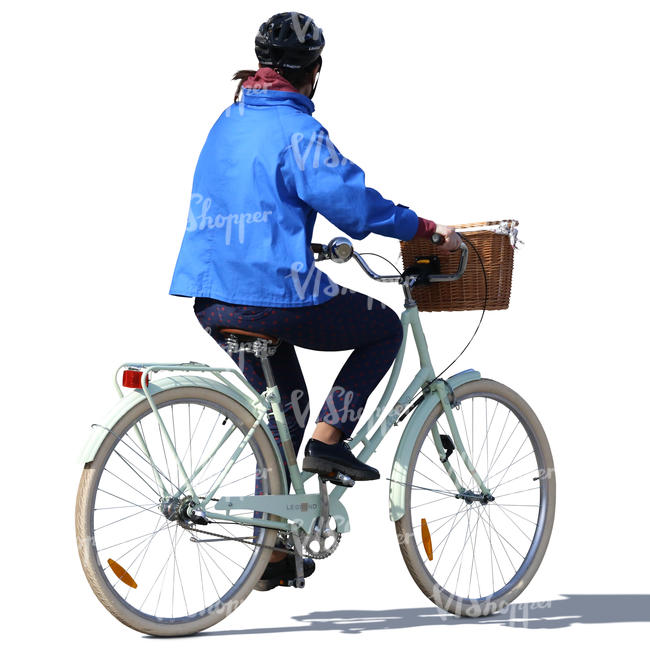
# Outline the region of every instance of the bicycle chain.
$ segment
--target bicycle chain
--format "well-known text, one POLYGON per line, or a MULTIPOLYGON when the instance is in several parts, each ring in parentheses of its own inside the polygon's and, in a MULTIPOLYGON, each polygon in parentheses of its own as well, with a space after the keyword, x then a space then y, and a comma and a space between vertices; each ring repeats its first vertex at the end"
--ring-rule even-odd
MULTIPOLYGON (((277 551, 279 547, 273 547, 259 543, 249 541, 243 538, 239 538, 211 532, 192 527, 186 526, 179 522, 179 525, 184 529, 192 532, 225 539, 263 548, 268 548, 277 551)), ((330 556, 334 552, 338 546, 342 535, 339 531, 334 534, 335 541, 329 549, 316 552, 310 550, 308 546, 305 547, 302 556, 314 559, 323 559, 330 556)), ((286 547, 281 549, 285 554, 294 556, 299 554, 294 550, 286 547)), ((200 541, 195 537, 193 539, 200 543, 200 541)))
MULTIPOLYGON (((179 522, 179 524, 182 528, 191 532, 225 539, 263 548, 268 548, 274 550, 278 550, 278 548, 255 542, 249 541, 244 538, 239 538, 202 530, 195 527, 186 526, 179 522)), ((296 555, 296 551, 290 551, 286 549, 287 554, 296 555)), ((200 540, 194 537, 195 540, 200 543, 200 540)))

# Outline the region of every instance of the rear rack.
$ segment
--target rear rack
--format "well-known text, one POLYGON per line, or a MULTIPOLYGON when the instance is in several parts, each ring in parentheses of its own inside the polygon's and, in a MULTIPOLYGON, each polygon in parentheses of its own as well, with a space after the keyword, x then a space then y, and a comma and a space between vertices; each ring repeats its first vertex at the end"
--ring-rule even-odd
POLYGON ((123 369, 136 370, 142 372, 141 386, 135 390, 142 390, 151 403, 149 391, 146 382, 150 374, 162 371, 181 372, 191 373, 196 372, 206 372, 214 375, 223 383, 241 394, 241 389, 226 378, 223 373, 233 373, 252 393, 254 398, 267 408, 271 408, 270 403, 250 383, 237 369, 225 367, 214 367, 198 362, 191 361, 184 363, 147 363, 141 362, 123 363, 117 369, 114 376, 114 385, 120 397, 125 397, 118 376, 123 369))
MULTIPOLYGON (((228 372, 234 373, 252 392, 251 402, 257 414, 256 419, 245 434, 245 442, 249 439, 271 406, 266 396, 257 392, 244 376, 235 369, 222 367, 214 367, 191 361, 183 364, 165 363, 126 363, 119 366, 115 374, 114 380, 115 388, 122 399, 124 395, 117 377, 123 368, 140 372, 140 387, 133 389, 143 392, 158 422, 162 434, 166 440, 172 454, 178 464, 181 475, 184 481, 182 491, 187 487, 195 502, 204 505, 195 492, 191 482, 194 477, 189 477, 177 452, 168 431, 151 394, 152 385, 148 380, 149 375, 159 371, 185 372, 189 373, 206 372, 215 376, 223 385, 228 387, 236 394, 246 397, 242 390, 236 386, 223 375, 228 372)), ((154 478, 161 492, 166 497, 170 496, 158 470, 152 460, 142 433, 136 422, 136 431, 141 443, 142 450, 154 468, 154 478)))

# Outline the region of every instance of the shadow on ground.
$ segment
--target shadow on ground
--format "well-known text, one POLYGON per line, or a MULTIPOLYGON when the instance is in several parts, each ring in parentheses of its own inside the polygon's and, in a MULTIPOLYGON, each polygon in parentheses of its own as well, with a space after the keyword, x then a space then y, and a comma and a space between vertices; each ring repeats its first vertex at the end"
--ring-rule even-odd
POLYGON ((497 614, 482 618, 463 618, 454 616, 434 606, 418 608, 381 610, 342 610, 318 611, 292 617, 299 624, 285 626, 231 630, 213 630, 201 633, 197 636, 245 635, 287 632, 322 631, 337 631, 350 634, 376 630, 415 628, 436 625, 498 625, 521 628, 540 629, 564 628, 576 624, 596 624, 611 623, 650 622, 650 594, 562 594, 559 599, 547 601, 514 603, 497 614))

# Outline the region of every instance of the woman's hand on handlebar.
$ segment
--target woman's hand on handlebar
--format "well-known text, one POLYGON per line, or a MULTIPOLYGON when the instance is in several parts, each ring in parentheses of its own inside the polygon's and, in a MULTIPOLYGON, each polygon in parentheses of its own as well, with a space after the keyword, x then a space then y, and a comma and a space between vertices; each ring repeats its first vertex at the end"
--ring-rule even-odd
POLYGON ((437 224, 436 227, 436 233, 444 238, 444 240, 440 245, 440 249, 446 251, 455 251, 461 246, 461 240, 453 227, 437 224))

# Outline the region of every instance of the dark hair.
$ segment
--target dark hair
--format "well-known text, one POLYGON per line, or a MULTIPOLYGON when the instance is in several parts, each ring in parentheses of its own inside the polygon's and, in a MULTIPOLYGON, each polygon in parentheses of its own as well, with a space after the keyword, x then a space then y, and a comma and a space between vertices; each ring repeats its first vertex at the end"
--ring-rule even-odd
MULTIPOLYGON (((321 65, 322 61, 320 55, 314 62, 303 68, 297 69, 281 68, 275 70, 297 89, 311 81, 311 77, 316 67, 321 65)), ((238 102, 240 95, 243 82, 256 74, 257 70, 249 70, 239 70, 233 75, 232 80, 239 81, 234 98, 234 102, 238 102)))

